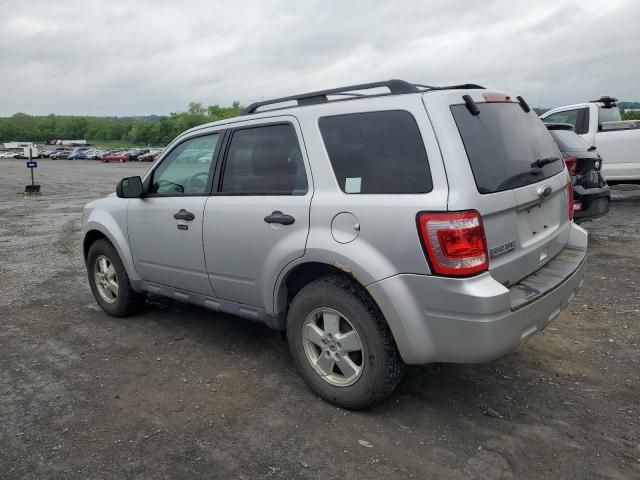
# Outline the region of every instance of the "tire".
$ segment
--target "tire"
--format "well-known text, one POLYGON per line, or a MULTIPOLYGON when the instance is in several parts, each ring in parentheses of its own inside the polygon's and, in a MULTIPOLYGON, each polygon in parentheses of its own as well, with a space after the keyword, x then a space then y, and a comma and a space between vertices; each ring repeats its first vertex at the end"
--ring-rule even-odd
POLYGON ((391 394, 402 379, 405 368, 385 319, 375 304, 359 286, 338 277, 325 277, 310 283, 301 289, 291 303, 287 318, 287 335, 290 352, 301 375, 312 389, 322 398, 338 406, 353 410, 363 409, 391 394), (357 346, 357 339, 362 350, 349 351, 357 346), (343 372, 340 365, 347 367, 343 372), (359 368, 359 373, 352 373, 359 368), (353 336, 351 329, 357 334, 353 336))
POLYGON ((115 317, 127 317, 139 312, 145 303, 146 295, 133 291, 128 276, 121 260, 114 246, 105 239, 99 239, 92 244, 87 255, 87 270, 90 287, 97 302, 108 315, 115 317), (99 277, 104 278, 102 270, 109 272, 106 281, 111 286, 99 285, 99 277), (113 279, 118 287, 116 294, 111 289, 113 284, 108 281, 113 279), (101 265, 107 265, 112 268, 101 269, 101 265), (106 260, 107 264, 102 264, 102 259, 106 260), (97 275, 98 270, 101 274, 97 275))

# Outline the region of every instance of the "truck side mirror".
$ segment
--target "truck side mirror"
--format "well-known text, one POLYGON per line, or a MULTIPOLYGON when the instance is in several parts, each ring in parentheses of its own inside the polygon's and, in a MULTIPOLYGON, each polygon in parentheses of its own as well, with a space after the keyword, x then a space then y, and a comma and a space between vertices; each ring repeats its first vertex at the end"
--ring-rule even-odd
POLYGON ((116 193, 117 197, 122 198, 140 198, 143 193, 143 186, 142 181, 140 176, 135 176, 133 177, 128 177, 123 179, 117 184, 116 189, 116 193))

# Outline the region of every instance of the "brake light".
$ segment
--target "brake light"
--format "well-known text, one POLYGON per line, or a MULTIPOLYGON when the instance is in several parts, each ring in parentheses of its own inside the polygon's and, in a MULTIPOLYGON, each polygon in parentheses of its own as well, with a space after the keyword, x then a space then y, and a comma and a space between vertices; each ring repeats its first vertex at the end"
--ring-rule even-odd
POLYGON ((574 216, 574 210, 573 191, 573 187, 571 181, 567 184, 568 209, 568 214, 569 220, 573 220, 574 216))
POLYGON ((422 243, 435 274, 451 276, 469 276, 487 270, 489 265, 487 248, 484 230, 480 214, 476 211, 462 212, 420 213, 417 218, 418 228, 422 243))
POLYGON ((564 156, 564 160, 570 175, 575 175, 577 170, 577 159, 576 157, 568 156, 564 156))
POLYGON ((510 102, 512 98, 508 96, 503 94, 497 93, 485 93, 481 95, 483 96, 483 97, 487 103, 497 103, 510 102))

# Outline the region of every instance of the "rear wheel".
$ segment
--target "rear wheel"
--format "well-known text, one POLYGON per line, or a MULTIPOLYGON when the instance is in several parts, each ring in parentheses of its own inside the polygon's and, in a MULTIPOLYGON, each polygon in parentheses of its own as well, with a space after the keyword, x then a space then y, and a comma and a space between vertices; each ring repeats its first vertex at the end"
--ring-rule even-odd
POLYGON ((105 239, 99 239, 91 245, 87 258, 87 268, 90 286, 93 294, 100 307, 109 315, 117 317, 123 317, 133 315, 141 309, 145 301, 145 295, 134 291, 131 286, 128 276, 120 258, 112 244, 105 239))
POLYGON ((361 289, 345 280, 332 277, 327 277, 308 284, 296 295, 289 309, 287 325, 287 333, 290 350, 300 373, 314 391, 324 399, 344 408, 353 409, 365 408, 389 395, 401 381, 404 371, 404 364, 401 359, 390 331, 379 309, 361 289))

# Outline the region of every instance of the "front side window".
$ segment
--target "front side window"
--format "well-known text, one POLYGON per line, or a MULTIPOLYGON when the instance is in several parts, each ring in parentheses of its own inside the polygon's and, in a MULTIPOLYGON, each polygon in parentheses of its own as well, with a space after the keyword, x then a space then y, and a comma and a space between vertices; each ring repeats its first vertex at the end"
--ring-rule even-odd
POLYGON ((555 113, 548 116, 544 118, 544 123, 558 123, 571 124, 575 128, 577 124, 578 118, 578 110, 569 110, 555 113))
POLYGON ((166 195, 203 195, 208 193, 209 177, 214 154, 220 135, 217 133, 209 135, 201 136, 184 141, 172 150, 153 173, 150 193, 166 195))
POLYGON ((379 111, 331 116, 319 118, 319 126, 336 179, 343 192, 350 194, 397 194, 426 193, 432 190, 432 181, 424 144, 414 117, 408 111, 379 111))
POLYGON ((304 164, 296 133, 292 125, 288 124, 279 124, 239 129, 233 133, 229 147, 222 180, 221 193, 233 195, 304 195, 307 191, 308 186, 304 164))

